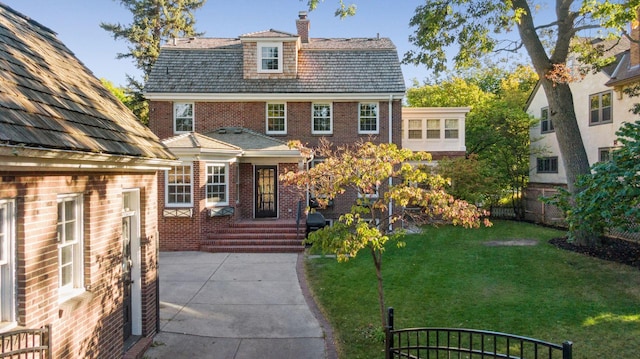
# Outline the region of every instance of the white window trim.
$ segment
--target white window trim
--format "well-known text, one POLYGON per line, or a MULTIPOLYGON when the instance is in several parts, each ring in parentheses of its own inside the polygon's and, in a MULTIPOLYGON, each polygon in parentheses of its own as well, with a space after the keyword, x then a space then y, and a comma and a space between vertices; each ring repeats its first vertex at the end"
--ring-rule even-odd
POLYGON ((212 163, 206 163, 206 169, 205 192, 205 198, 207 206, 225 206, 229 205, 229 163, 212 163), (209 168, 212 167, 225 167, 225 195, 226 201, 210 201, 208 194, 208 184, 209 168))
POLYGON ((193 197, 194 199, 193 192, 194 183, 193 174, 193 168, 192 164, 184 163, 176 167, 189 167, 190 187, 190 198, 192 200, 188 203, 169 203, 169 170, 165 170, 165 201, 165 207, 170 208, 178 208, 193 207, 193 197))
POLYGON ((257 42, 257 73, 283 73, 283 42, 257 42), (262 47, 278 47, 278 69, 274 70, 264 69, 262 67, 262 47))
POLYGON ((16 270, 15 266, 16 262, 15 254, 16 228, 16 221, 15 200, 11 199, 0 199, 0 206, 5 209, 3 217, 0 220, 5 221, 4 232, 6 248, 2 248, 7 258, 2 265, 6 267, 0 272, 2 285, 6 287, 1 292, 2 314, 0 317, 0 332, 11 329, 17 326, 16 313, 16 305, 17 301, 16 294, 16 270))
POLYGON ((285 102, 267 102, 265 105, 265 126, 266 134, 284 135, 287 134, 287 103, 285 102), (269 130, 269 105, 283 105, 284 107, 284 130, 282 131, 273 131, 269 130))
POLYGON ((454 118, 445 118, 443 122, 442 120, 441 122, 443 126, 443 130, 442 132, 444 141, 445 140, 455 140, 455 141, 459 140, 460 134, 460 119, 454 118), (447 137, 447 130, 454 130, 458 131, 456 137, 447 137), (457 127, 453 128, 448 128, 447 125, 447 121, 455 121, 457 127))
POLYGON ((439 118, 429 118, 425 120, 425 132, 424 137, 425 135, 425 140, 430 141, 440 141, 444 139, 444 133, 443 126, 444 128, 444 123, 443 119, 439 118), (437 138, 433 137, 429 137, 428 133, 430 132, 428 131, 433 131, 436 129, 431 128, 431 130, 428 126, 429 121, 438 121, 438 136, 437 138))
POLYGON ((374 193, 360 193, 362 192, 358 191, 358 198, 379 199, 379 189, 380 191, 379 185, 376 185, 376 188, 374 193))
POLYGON ((73 283, 65 286, 60 286, 62 276, 60 259, 61 261, 60 243, 58 243, 58 281, 59 303, 63 302, 85 292, 84 281, 84 242, 83 219, 84 215, 83 206, 83 194, 67 194, 58 196, 57 205, 64 201, 71 200, 75 200, 76 219, 76 223, 75 227, 77 242, 71 245, 76 247, 73 260, 73 283))
POLYGON ((380 126, 379 121, 379 117, 380 107, 378 102, 360 102, 358 106, 358 124, 357 122, 358 130, 358 134, 379 134, 380 126), (375 105, 377 110, 376 111, 376 129, 374 130, 361 130, 361 120, 362 122, 361 113, 361 109, 363 105, 375 105))
POLYGON ((173 130, 174 134, 177 134, 193 132, 195 128, 195 103, 191 102, 174 102, 173 107, 173 115, 172 113, 173 121, 173 130), (191 105, 192 111, 192 115, 191 120, 192 124, 191 129, 190 131, 178 131, 176 127, 176 107, 179 105, 191 105))
POLYGON ((426 135, 425 128, 426 124, 426 120, 422 119, 411 118, 406 120, 406 136, 405 136, 408 141, 421 141, 425 139, 426 135), (418 138, 411 138, 410 135, 411 131, 416 131, 419 130, 420 132, 420 137, 418 138), (419 128, 413 128, 409 125, 413 122, 419 122, 420 125, 419 128))
POLYGON ((333 104, 329 102, 316 102, 311 104, 311 126, 312 134, 333 134, 333 104), (315 125, 314 106, 316 106, 317 105, 328 105, 330 114, 329 112, 330 129, 327 131, 321 131, 315 130, 315 125))

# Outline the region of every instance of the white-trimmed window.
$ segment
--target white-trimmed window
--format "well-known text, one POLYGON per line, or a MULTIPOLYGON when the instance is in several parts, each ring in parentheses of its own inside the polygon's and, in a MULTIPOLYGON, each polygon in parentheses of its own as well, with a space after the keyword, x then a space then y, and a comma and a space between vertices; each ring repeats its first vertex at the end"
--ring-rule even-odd
POLYGON ((445 135, 445 139, 457 139, 459 135, 459 120, 457 119, 445 119, 444 122, 445 127, 444 130, 445 135))
POLYGON ((612 116, 612 92, 610 91, 600 93, 598 94, 590 95, 590 125, 596 125, 605 123, 609 123, 613 121, 612 116))
POLYGON ((192 179, 192 165, 182 165, 171 167, 171 169, 166 171, 165 180, 165 184, 166 188, 165 193, 165 202, 167 207, 191 207, 192 205, 193 192, 192 179))
POLYGON ((207 205, 228 205, 228 183, 229 179, 228 175, 229 171, 229 166, 225 163, 213 163, 207 164, 206 187, 206 199, 207 205))
POLYGON ((58 196, 57 205, 58 210, 57 227, 58 256, 59 272, 59 299, 61 302, 74 296, 84 291, 84 278, 83 259, 84 255, 83 240, 83 231, 82 214, 83 212, 82 195, 76 194, 58 196))
POLYGON ((441 133, 440 126, 440 120, 438 119, 428 119, 427 122, 427 139, 439 139, 441 138, 440 131, 441 133))
POLYGON ((541 133, 547 133, 554 132, 554 127, 552 122, 549 116, 549 107, 545 107, 541 109, 541 133))
POLYGON ((15 201, 11 200, 4 200, 0 199, 0 330, 6 330, 16 325, 15 311, 16 305, 15 300, 16 296, 15 289, 16 282, 15 275, 15 201))
POLYGON ((422 139, 423 137, 423 131, 422 127, 423 121, 421 120, 411 119, 413 120, 408 120, 408 129, 407 138, 410 139, 422 139))
POLYGON ((358 132, 361 134, 375 134, 379 133, 378 122, 378 103, 359 103, 359 123, 358 132))
POLYGON ((174 103, 174 133, 194 132, 194 103, 174 103))
POLYGON ((312 103, 312 134, 332 134, 332 107, 331 103, 312 103))
POLYGON ((286 108, 286 103, 267 103, 266 112, 266 134, 287 134, 286 108))
POLYGON ((258 72, 265 73, 283 73, 283 44, 280 42, 265 42, 257 44, 257 49, 258 57, 257 55, 258 65, 257 63, 258 72))

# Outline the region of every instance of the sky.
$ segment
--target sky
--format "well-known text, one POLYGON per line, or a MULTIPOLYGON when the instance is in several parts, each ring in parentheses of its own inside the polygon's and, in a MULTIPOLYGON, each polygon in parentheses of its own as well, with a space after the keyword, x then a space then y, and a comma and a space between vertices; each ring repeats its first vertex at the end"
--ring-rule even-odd
MULTIPOLYGON (((99 27, 100 23, 120 23, 127 26, 132 20, 131 13, 116 0, 0 0, 7 5, 56 32, 60 40, 99 78, 104 78, 119 86, 126 86, 126 74, 141 79, 141 72, 136 69, 131 59, 116 59, 117 53, 127 53, 127 43, 123 40, 114 40, 111 34, 99 27)), ((341 38, 382 36, 390 38, 397 47, 400 61, 406 52, 414 48, 408 40, 413 31, 408 25, 417 8, 424 0, 352 0, 357 6, 357 16, 342 19, 334 16, 339 0, 323 0, 316 10, 308 13, 311 37, 330 37, 341 38)), ((204 33, 203 37, 235 38, 243 34, 272 29, 297 34, 295 23, 300 11, 307 11, 307 0, 207 0, 204 6, 195 12, 196 30, 204 33)), ((406 86, 410 87, 415 79, 422 83, 431 75, 425 66, 402 65, 406 86)))

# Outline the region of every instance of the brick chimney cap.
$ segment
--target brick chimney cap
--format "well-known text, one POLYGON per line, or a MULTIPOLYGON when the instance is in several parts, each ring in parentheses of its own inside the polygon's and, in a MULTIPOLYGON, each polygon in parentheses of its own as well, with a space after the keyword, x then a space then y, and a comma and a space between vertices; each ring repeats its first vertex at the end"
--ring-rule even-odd
POLYGON ((300 11, 299 14, 299 19, 304 19, 302 20, 306 19, 308 14, 307 11, 300 11))

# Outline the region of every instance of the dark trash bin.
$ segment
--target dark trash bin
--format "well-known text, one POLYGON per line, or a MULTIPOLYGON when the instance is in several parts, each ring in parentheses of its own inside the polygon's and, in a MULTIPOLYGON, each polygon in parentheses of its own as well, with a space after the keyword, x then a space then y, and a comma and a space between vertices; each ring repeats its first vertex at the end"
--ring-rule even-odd
POLYGON ((305 238, 308 238, 308 236, 310 232, 318 230, 326 226, 326 222, 324 217, 321 213, 315 212, 314 213, 310 213, 307 215, 306 224, 306 229, 305 238))

